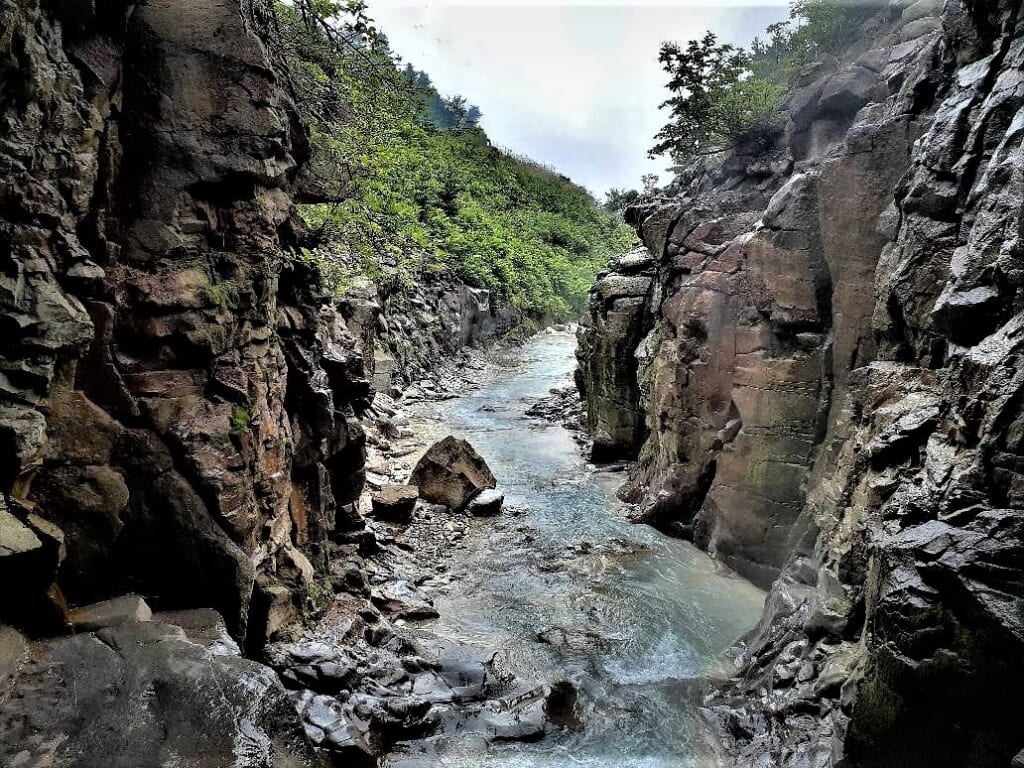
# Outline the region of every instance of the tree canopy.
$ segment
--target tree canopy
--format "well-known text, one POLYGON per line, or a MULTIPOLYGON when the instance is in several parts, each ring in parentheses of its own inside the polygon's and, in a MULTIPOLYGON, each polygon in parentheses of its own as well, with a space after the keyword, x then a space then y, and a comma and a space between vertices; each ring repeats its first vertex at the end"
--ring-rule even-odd
POLYGON ((788 20, 769 26, 764 36, 755 40, 748 50, 723 43, 710 31, 700 40, 691 40, 684 46, 674 42, 662 43, 658 58, 669 77, 668 88, 672 95, 661 106, 670 110, 670 121, 657 133, 649 157, 668 154, 679 167, 699 157, 733 149, 757 152, 769 145, 782 128, 781 103, 793 74, 802 66, 816 57, 845 46, 872 10, 870 6, 836 0, 792 0, 788 20))

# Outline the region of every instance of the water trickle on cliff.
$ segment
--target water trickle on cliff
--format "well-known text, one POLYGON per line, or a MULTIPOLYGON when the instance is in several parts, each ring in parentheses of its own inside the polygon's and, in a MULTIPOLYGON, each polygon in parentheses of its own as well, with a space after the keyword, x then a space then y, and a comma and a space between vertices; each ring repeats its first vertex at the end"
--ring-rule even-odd
POLYGON ((645 526, 630 525, 614 492, 623 476, 593 471, 564 427, 528 419, 525 411, 553 387, 567 383, 574 366, 574 338, 567 334, 542 335, 524 347, 520 356, 484 375, 479 388, 456 400, 420 406, 418 431, 436 438, 450 433, 469 440, 488 461, 506 494, 509 512, 497 521, 474 521, 466 535, 464 553, 453 559, 451 588, 435 600, 442 617, 421 630, 433 637, 495 653, 499 662, 521 681, 571 681, 579 691, 583 728, 554 735, 536 743, 488 743, 469 737, 451 742, 431 762, 445 766, 589 766, 615 768, 650 768, 712 765, 700 757, 696 741, 696 707, 703 679, 720 671, 720 654, 759 618, 764 594, 741 579, 724 574, 710 558, 684 542, 669 539, 645 526))

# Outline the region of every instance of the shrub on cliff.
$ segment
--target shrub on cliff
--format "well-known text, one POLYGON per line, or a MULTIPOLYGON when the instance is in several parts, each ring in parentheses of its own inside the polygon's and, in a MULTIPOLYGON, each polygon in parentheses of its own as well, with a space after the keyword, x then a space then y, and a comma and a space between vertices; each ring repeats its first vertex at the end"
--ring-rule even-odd
POLYGON ((651 157, 668 153, 676 163, 684 163, 697 157, 733 148, 771 129, 777 122, 779 101, 783 90, 779 85, 752 74, 750 53, 731 45, 719 43, 716 36, 709 32, 700 40, 692 40, 684 47, 674 43, 663 43, 658 59, 670 75, 668 87, 674 95, 660 106, 671 108, 671 120, 655 137, 658 142, 649 153, 651 157))
POLYGON ((845 0, 792 0, 788 20, 768 26, 764 37, 756 39, 748 50, 720 43, 712 32, 683 46, 669 41, 662 45, 658 59, 670 77, 668 87, 673 95, 660 106, 670 108, 670 120, 655 137, 657 144, 648 152, 651 157, 668 154, 679 167, 699 157, 733 149, 755 153, 769 147, 780 131, 783 120, 781 105, 791 77, 802 66, 818 57, 843 48, 850 43, 864 21, 875 9, 868 3, 852 3, 845 0))

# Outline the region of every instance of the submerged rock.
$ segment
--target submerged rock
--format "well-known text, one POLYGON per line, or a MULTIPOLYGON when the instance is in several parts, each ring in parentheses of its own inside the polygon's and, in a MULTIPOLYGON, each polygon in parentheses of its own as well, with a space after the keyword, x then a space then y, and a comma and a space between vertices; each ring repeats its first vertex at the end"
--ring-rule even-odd
POLYGON ((416 465, 410 478, 410 484, 418 486, 421 498, 433 503, 442 504, 456 511, 464 509, 471 499, 482 491, 496 486, 496 479, 485 461, 467 441, 448 436, 431 447, 416 465))

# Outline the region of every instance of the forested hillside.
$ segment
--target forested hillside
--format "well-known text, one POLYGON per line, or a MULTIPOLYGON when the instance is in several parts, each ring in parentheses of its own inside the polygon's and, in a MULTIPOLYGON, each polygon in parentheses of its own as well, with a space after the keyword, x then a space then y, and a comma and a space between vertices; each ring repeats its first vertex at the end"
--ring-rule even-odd
POLYGON ((367 275, 386 288, 400 291, 424 277, 448 272, 471 286, 487 288, 525 314, 565 319, 583 310, 590 281, 611 255, 629 246, 634 236, 615 216, 599 207, 590 194, 553 170, 493 146, 478 123, 480 112, 459 96, 442 99, 426 74, 401 61, 389 49, 386 39, 365 16, 362 4, 304 3, 276 7, 296 102, 310 127, 319 198, 300 208, 311 229, 305 254, 320 263, 340 292, 356 276, 367 275))

